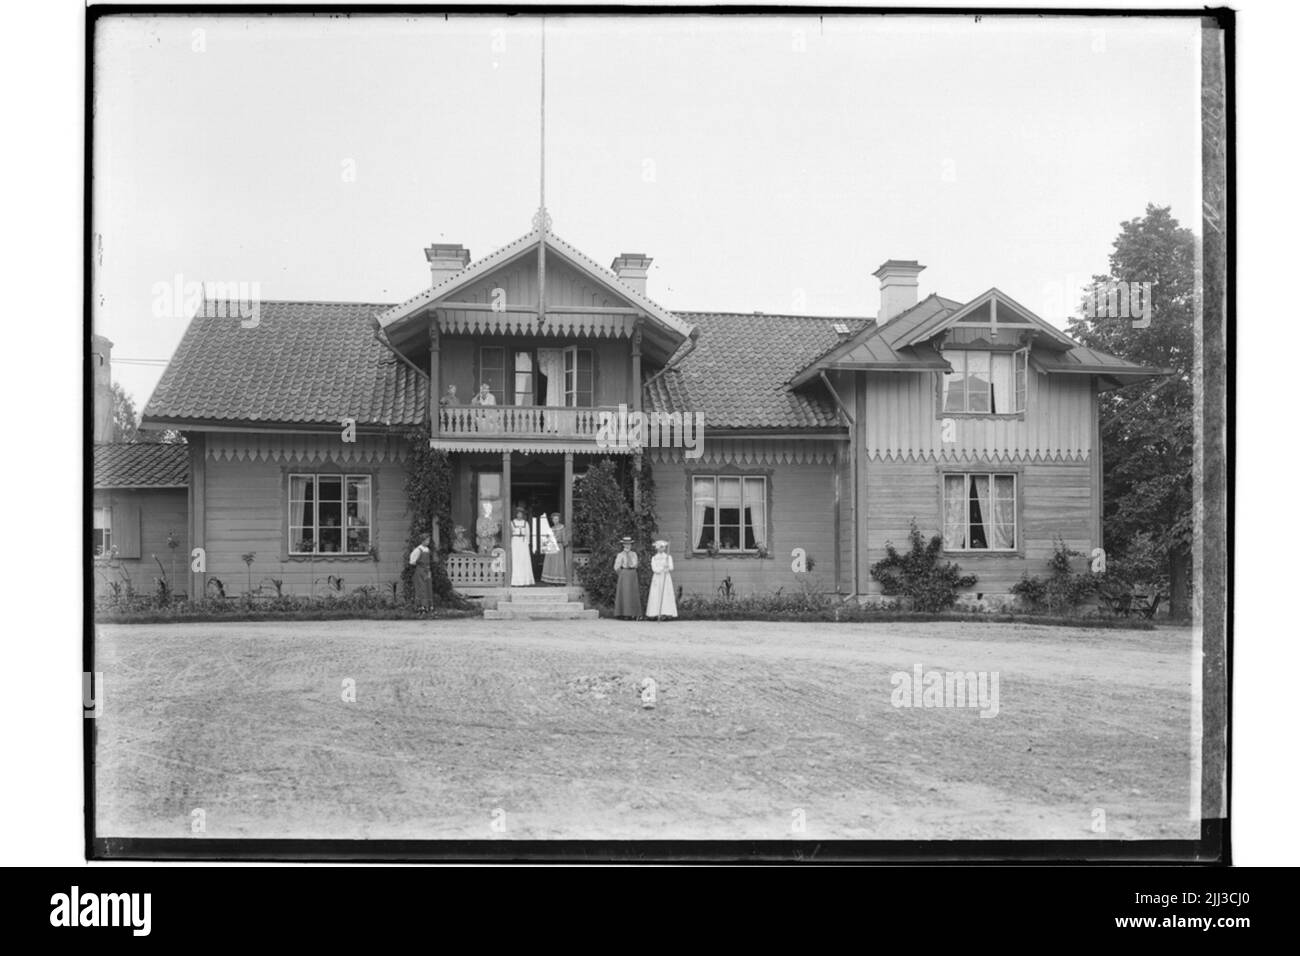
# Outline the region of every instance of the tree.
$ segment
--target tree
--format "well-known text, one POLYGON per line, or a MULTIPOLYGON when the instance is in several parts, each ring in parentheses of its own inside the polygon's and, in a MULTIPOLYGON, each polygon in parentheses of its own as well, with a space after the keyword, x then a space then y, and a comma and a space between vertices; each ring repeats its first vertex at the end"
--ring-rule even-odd
POLYGON ((118 382, 113 382, 111 387, 113 400, 113 440, 117 442, 133 442, 141 439, 138 424, 138 414, 134 401, 128 392, 118 382))
POLYGON ((1192 476, 1194 445, 1193 400, 1196 235, 1173 218, 1168 207, 1148 205, 1144 216, 1123 222, 1109 258, 1109 275, 1095 276, 1089 294, 1115 282, 1151 283, 1151 312, 1149 326, 1135 328, 1132 319, 1098 316, 1070 319, 1069 333, 1081 343, 1144 365, 1173 369, 1174 375, 1103 393, 1099 402, 1104 474, 1104 545, 1108 553, 1122 558, 1139 541, 1155 548, 1168 574, 1171 616, 1189 616, 1192 567, 1192 476))

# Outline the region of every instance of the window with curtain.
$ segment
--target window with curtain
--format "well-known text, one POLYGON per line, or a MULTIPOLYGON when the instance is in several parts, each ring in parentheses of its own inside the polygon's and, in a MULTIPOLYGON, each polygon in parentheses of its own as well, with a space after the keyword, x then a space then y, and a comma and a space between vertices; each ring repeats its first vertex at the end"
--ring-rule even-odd
POLYGON ((514 371, 513 404, 519 406, 527 406, 536 404, 534 397, 534 359, 531 351, 515 351, 513 365, 514 371))
POLYGON ((289 551, 293 554, 366 554, 371 547, 372 521, 371 478, 367 476, 328 474, 295 474, 289 476, 289 551))
POLYGON ((112 509, 108 507, 95 507, 93 511, 92 542, 92 549, 94 557, 101 557, 110 555, 112 544, 112 509))
POLYGON ((716 546, 719 551, 736 553, 753 552, 766 545, 767 523, 767 478, 762 476, 718 476, 695 476, 692 481, 692 537, 694 551, 704 551, 716 546))
POLYGON ((979 350, 947 349, 943 355, 954 370, 943 375, 943 412, 1002 414, 1022 412, 1026 407, 1027 350, 1023 349, 1013 352, 994 352, 979 350))
POLYGON ((945 550, 1015 550, 1017 546, 1017 480, 1015 474, 948 473, 943 478, 943 537, 945 550))

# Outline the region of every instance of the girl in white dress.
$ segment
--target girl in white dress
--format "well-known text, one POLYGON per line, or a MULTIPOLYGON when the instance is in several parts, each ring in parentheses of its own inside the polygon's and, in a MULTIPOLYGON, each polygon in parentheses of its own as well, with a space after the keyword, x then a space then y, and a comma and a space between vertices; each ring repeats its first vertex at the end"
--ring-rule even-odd
POLYGON ((655 553, 651 561, 651 569, 653 573, 648 595, 646 618, 658 620, 677 617, 675 590, 671 573, 674 567, 673 559, 667 552, 668 542, 664 540, 654 541, 655 553))
POLYGON ((532 566, 532 558, 529 547, 529 530, 524 508, 520 507, 515 510, 515 518, 510 522, 511 534, 511 586, 533 586, 535 582, 532 566))

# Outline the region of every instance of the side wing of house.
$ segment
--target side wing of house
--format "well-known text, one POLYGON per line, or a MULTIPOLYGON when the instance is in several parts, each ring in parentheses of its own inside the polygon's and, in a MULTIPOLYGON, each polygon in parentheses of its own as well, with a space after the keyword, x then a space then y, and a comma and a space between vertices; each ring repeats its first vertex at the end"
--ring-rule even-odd
POLYGON ((926 539, 941 534, 946 556, 977 576, 976 595, 1003 597, 1024 573, 1043 575, 1057 539, 1086 554, 1102 543, 1102 482, 1097 402, 1098 392, 1162 373, 1080 347, 995 288, 966 304, 932 296, 854 338, 800 372, 795 381, 808 384, 823 375, 852 407, 855 483, 856 592, 878 597, 881 586, 870 577, 870 566, 884 557, 887 543, 905 549, 913 521, 926 539))
POLYGON ((183 445, 135 443, 101 443, 93 446, 92 535, 91 545, 96 596, 102 596, 117 588, 142 592, 154 590, 156 578, 165 577, 172 589, 184 592, 189 549, 188 522, 188 449, 183 445))

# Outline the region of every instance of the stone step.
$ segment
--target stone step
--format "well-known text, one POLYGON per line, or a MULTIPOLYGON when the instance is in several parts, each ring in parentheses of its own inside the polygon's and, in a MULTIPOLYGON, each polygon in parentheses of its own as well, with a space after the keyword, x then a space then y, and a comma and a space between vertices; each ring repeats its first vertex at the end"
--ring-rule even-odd
POLYGON ((597 619, 599 615, 597 610, 576 609, 550 605, 527 607, 522 608, 517 605, 502 603, 496 610, 484 610, 483 615, 484 620, 580 620, 597 619))
POLYGON ((517 600, 498 604, 498 609, 514 609, 524 612, 528 611, 559 610, 584 610, 586 605, 581 602, 571 601, 560 602, 552 601, 529 601, 517 600))
POLYGON ((570 595, 570 589, 563 587, 540 587, 515 587, 510 589, 504 599, 514 603, 522 601, 527 602, 563 603, 574 599, 570 595))

